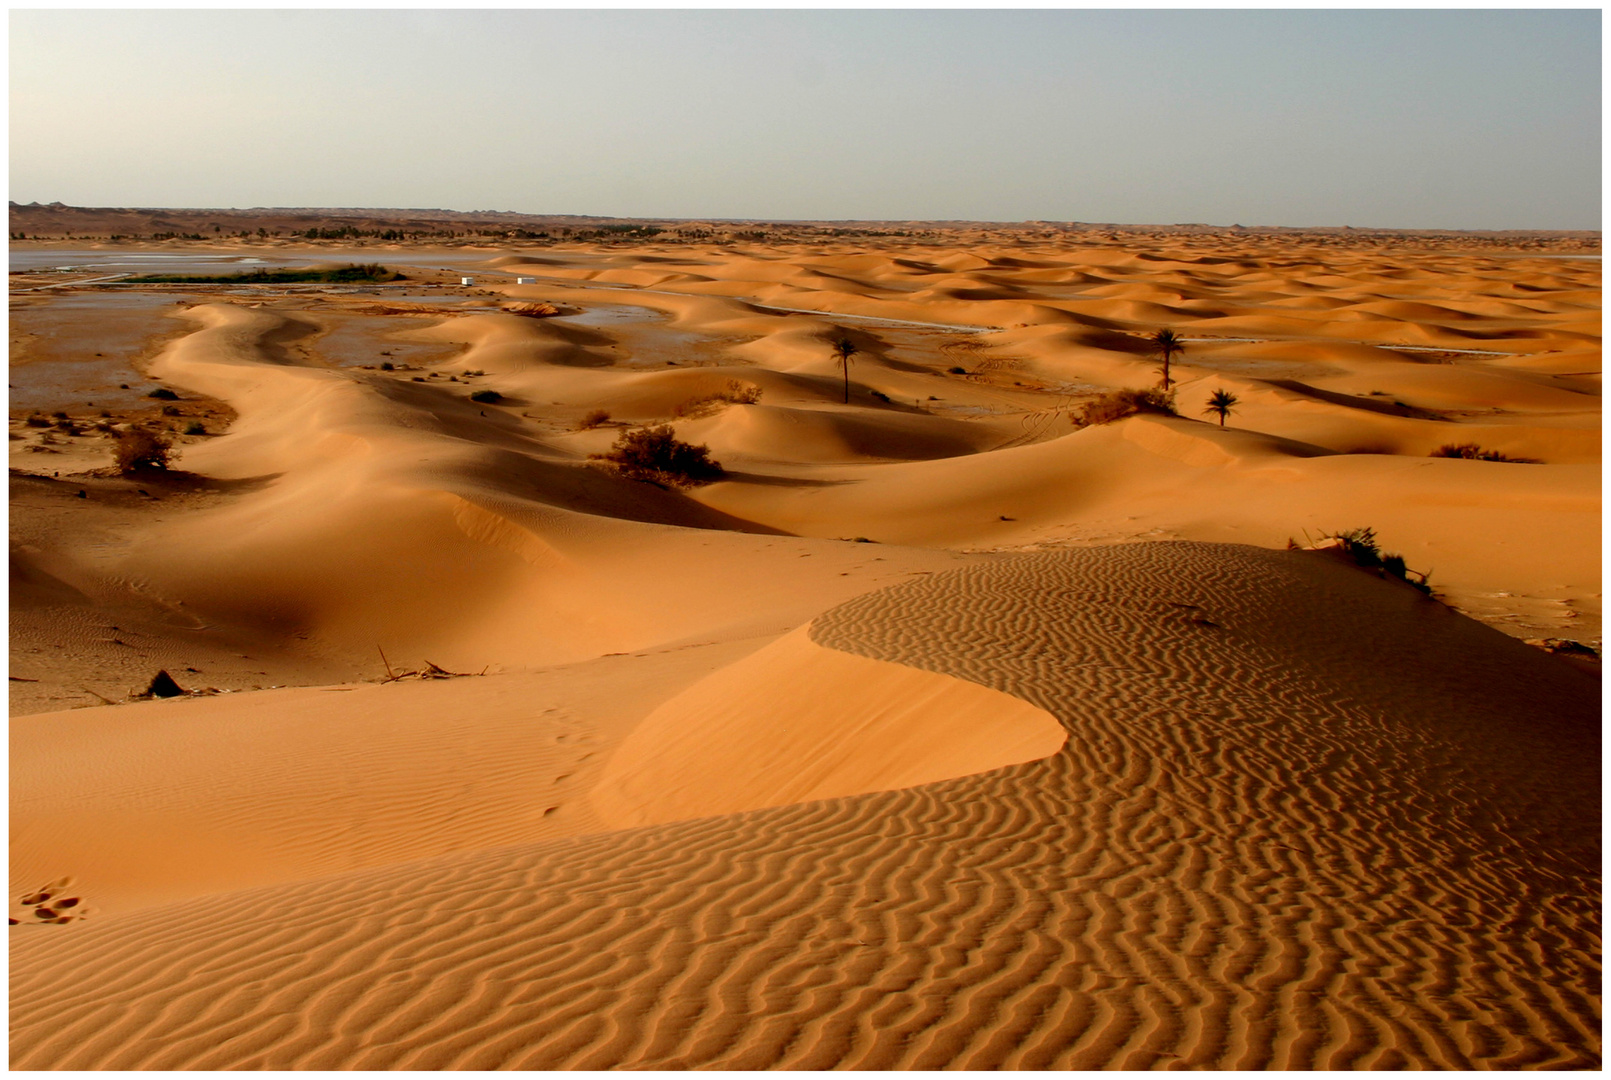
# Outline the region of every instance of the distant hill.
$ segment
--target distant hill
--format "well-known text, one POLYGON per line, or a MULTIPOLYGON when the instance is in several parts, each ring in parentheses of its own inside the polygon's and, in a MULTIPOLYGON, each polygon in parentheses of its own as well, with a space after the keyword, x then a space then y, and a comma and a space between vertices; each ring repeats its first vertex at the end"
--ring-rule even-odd
POLYGON ((842 237, 916 237, 975 233, 1053 239, 1063 237, 1114 238, 1122 234, 1169 235, 1261 234, 1412 242, 1453 241, 1463 246, 1597 252, 1601 248, 1599 231, 1478 231, 1182 224, 1138 224, 1055 221, 1004 222, 705 219, 637 218, 564 214, 539 215, 497 210, 467 211, 419 208, 263 207, 241 208, 117 208, 10 202, 9 231, 12 239, 210 240, 249 237, 303 238, 310 240, 462 240, 476 238, 533 241, 595 239, 686 239, 803 240, 842 237))

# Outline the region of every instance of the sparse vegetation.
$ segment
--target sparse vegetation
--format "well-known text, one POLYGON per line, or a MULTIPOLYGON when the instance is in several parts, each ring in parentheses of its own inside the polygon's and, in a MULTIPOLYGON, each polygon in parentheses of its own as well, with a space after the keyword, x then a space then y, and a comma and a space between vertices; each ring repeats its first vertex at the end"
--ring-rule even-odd
POLYGON ((498 404, 504 400, 504 396, 496 390, 488 389, 473 391, 469 396, 471 401, 484 404, 498 404))
POLYGON ((114 463, 119 473, 127 478, 145 472, 168 471, 171 440, 146 429, 137 427, 114 433, 114 463))
POLYGON ((695 417, 707 415, 726 404, 757 404, 763 395, 759 386, 734 379, 728 381, 724 388, 713 393, 690 399, 677 406, 672 413, 677 417, 695 417))
MULTIPOLYGON (((1403 581, 1426 594, 1431 595, 1427 574, 1408 570, 1402 555, 1382 551, 1372 527, 1361 527, 1322 534, 1320 542, 1311 548, 1338 548, 1359 566, 1403 581)), ((1295 541, 1288 539, 1288 549, 1300 549, 1295 541)))
POLYGON ((1173 394, 1152 388, 1138 390, 1124 389, 1109 392, 1085 403, 1080 410, 1070 414, 1071 423, 1080 428, 1109 423, 1133 415, 1144 413, 1177 416, 1173 394))
POLYGON ((608 411, 601 409, 593 409, 583 416, 581 423, 582 429, 594 429, 608 422, 611 418, 608 411))
POLYGON ((614 468, 623 477, 670 489, 702 485, 721 479, 725 472, 720 464, 711 458, 707 446, 690 444, 677 439, 670 424, 622 431, 610 452, 591 456, 614 468))
POLYGON ((1512 457, 1498 451, 1484 449, 1477 444, 1471 443, 1462 444, 1444 444, 1431 453, 1431 457, 1466 459, 1499 462, 1536 464, 1541 463, 1540 459, 1512 457))
POLYGON ((147 397, 152 399, 172 401, 180 399, 177 393, 165 387, 159 387, 147 393, 147 397))
POLYGON ((184 435, 197 436, 207 435, 208 432, 204 424, 199 421, 193 420, 184 428, 184 435))
POLYGON ((958 365, 954 365, 948 368, 948 374, 964 375, 968 374, 967 370, 963 367, 958 365))
POLYGON ((332 270, 275 270, 261 269, 236 274, 214 275, 147 275, 125 279, 131 283, 236 284, 330 283, 361 283, 388 282, 403 279, 402 275, 380 264, 350 264, 345 267, 332 270))

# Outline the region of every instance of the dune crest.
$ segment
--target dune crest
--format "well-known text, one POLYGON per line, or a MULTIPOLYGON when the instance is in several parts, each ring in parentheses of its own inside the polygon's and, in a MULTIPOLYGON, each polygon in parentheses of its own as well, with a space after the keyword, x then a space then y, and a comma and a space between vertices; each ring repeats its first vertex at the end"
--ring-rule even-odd
POLYGON ((1066 733, 1051 715, 1013 697, 970 683, 823 648, 812 643, 808 624, 742 661, 708 677, 650 713, 614 753, 590 797, 610 827, 625 828, 921 785, 1046 757, 1061 747, 1066 733))

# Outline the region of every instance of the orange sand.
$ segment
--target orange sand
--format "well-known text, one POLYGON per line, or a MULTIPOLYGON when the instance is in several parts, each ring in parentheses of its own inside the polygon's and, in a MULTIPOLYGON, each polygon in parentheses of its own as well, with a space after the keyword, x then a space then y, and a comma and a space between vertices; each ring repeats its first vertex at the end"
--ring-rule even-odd
MULTIPOLYGON (((12 775, 12 1065, 18 1068, 1258 1068, 1599 1066, 1599 673, 1515 640, 1560 636, 1599 645, 1599 273, 1583 260, 1164 236, 1091 246, 976 241, 943 246, 644 245, 485 252, 476 285, 432 306, 334 290, 252 295, 193 288, 105 330, 133 365, 109 385, 146 378, 179 391, 172 418, 132 391, 106 411, 178 426, 205 414, 213 434, 178 437, 180 476, 129 481, 105 474, 107 440, 13 422, 12 676, 12 775), (728 478, 680 494, 586 466, 627 425, 657 421, 710 448, 728 478), (1157 381, 1145 336, 1166 326, 1188 340, 1173 368, 1179 412, 1076 430, 1068 414, 1099 391, 1157 381), (1364 524, 1430 580, 1440 600, 1286 540, 1364 524), (232 694, 81 708, 140 688, 157 667, 232 694), (1432 458, 1435 447, 1467 441, 1542 465, 1432 458), (380 649, 393 669, 440 665, 467 678, 384 682, 380 649), (70 921, 46 925, 22 899, 48 890, 70 921), (736 382, 761 391, 758 403, 696 402, 736 382), (1221 388, 1240 399, 1224 429, 1202 411, 1221 388), (829 342, 853 340, 849 404, 829 342), (541 299, 562 309, 551 319, 501 309, 541 299)), ((51 332, 70 310, 48 291, 29 295, 13 326, 13 384, 55 378, 83 347, 51 332)), ((101 409, 85 381, 62 400, 89 423, 101 409)))

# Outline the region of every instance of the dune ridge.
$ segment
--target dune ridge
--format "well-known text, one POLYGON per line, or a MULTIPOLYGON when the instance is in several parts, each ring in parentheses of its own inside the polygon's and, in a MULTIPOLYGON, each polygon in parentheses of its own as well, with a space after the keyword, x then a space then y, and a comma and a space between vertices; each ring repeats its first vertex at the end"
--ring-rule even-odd
POLYGON ((1583 883, 1599 881, 1596 683, 1576 670, 1395 585, 1318 555, 1186 542, 1060 551, 984 562, 869 593, 817 616, 809 635, 825 648, 969 679, 1047 710, 1069 733, 1064 749, 1046 760, 911 788, 435 859, 195 900, 179 910, 147 909, 54 935, 46 926, 13 937, 13 1067, 587 1068, 1597 1067, 1598 911, 1583 883))

